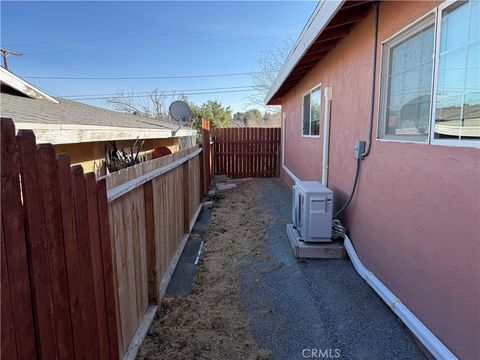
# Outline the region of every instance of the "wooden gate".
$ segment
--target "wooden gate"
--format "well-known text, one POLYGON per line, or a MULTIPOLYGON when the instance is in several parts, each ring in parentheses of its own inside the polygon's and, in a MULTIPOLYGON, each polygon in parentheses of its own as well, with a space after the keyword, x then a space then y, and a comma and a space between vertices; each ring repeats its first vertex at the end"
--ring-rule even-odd
POLYGON ((214 162, 214 175, 225 175, 232 178, 257 177, 273 177, 278 175, 279 167, 280 141, 280 128, 218 128, 212 129, 214 162))

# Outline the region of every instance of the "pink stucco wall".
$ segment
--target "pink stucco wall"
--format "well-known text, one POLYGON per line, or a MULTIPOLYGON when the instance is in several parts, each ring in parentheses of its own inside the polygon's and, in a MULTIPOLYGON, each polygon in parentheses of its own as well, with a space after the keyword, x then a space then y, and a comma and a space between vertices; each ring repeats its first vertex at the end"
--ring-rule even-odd
MULTIPOLYGON (((386 284, 429 328, 450 350, 463 359, 480 359, 480 153, 479 149, 398 142, 374 141, 370 156, 362 162, 358 188, 354 199, 343 217, 362 262, 386 284)), ((335 191, 337 209, 350 191, 355 171, 353 152, 354 140, 367 139, 372 61, 373 12, 360 23, 293 89, 282 100, 282 109, 285 113, 285 165, 301 180, 321 179, 322 146, 323 138, 302 138, 301 131, 302 94, 319 83, 333 86, 331 125, 329 187, 335 191)), ((379 20, 379 44, 436 6, 436 2, 381 2, 379 20)), ((282 170, 282 176, 291 184, 287 174, 282 170)), ((377 63, 380 64, 380 44, 377 63)), ((377 126, 377 118, 375 114, 375 134, 377 126)))

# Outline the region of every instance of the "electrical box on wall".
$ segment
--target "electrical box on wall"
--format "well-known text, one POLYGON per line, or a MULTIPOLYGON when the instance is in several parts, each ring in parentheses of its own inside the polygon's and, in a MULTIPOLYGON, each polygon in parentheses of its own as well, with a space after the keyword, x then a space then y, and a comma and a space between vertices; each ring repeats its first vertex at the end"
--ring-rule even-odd
POLYGON ((316 181, 303 181, 298 183, 293 187, 292 216, 293 224, 300 234, 303 242, 331 242, 331 236, 333 213, 333 192, 321 183, 316 181))
POLYGON ((361 160, 362 158, 362 156, 365 152, 365 145, 366 145, 365 141, 358 140, 355 142, 354 151, 354 156, 355 160, 361 160))

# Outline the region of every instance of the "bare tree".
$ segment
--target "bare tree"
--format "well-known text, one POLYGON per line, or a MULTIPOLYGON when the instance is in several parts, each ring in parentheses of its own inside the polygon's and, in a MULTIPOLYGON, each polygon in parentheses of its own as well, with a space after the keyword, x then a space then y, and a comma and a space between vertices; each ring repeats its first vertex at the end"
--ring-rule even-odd
POLYGON ((293 38, 286 38, 285 42, 270 49, 264 51, 255 59, 259 69, 251 75, 254 89, 254 91, 246 98, 250 105, 263 107, 266 111, 273 112, 279 111, 277 106, 273 107, 264 105, 264 99, 273 84, 276 77, 282 68, 293 46, 294 42, 293 38))
POLYGON ((172 102, 178 100, 186 101, 187 99, 183 93, 161 91, 156 88, 147 94, 143 93, 140 96, 138 93, 127 91, 120 91, 115 95, 108 99, 107 98, 107 103, 113 110, 147 117, 164 121, 174 122, 176 121, 169 116, 169 107, 172 102))

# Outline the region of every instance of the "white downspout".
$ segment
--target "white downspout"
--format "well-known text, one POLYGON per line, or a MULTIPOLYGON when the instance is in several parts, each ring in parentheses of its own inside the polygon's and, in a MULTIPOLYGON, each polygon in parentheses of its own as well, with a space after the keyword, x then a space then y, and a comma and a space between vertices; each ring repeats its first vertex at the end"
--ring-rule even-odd
POLYGON ((325 101, 324 112, 324 128, 323 133, 324 137, 323 146, 322 174, 322 184, 326 186, 328 185, 328 169, 329 165, 328 161, 329 157, 329 147, 330 125, 331 108, 332 94, 332 87, 330 86, 325 87, 324 96, 325 101))
POLYGON ((286 117, 286 113, 282 108, 281 119, 281 160, 282 168, 285 164, 285 155, 284 157, 285 151, 285 133, 286 117))
POLYGON ((344 246, 357 272, 374 290, 382 299, 403 322, 410 330, 414 335, 427 349, 436 359, 445 360, 458 359, 420 320, 371 272, 361 263, 349 238, 345 234, 344 246))

